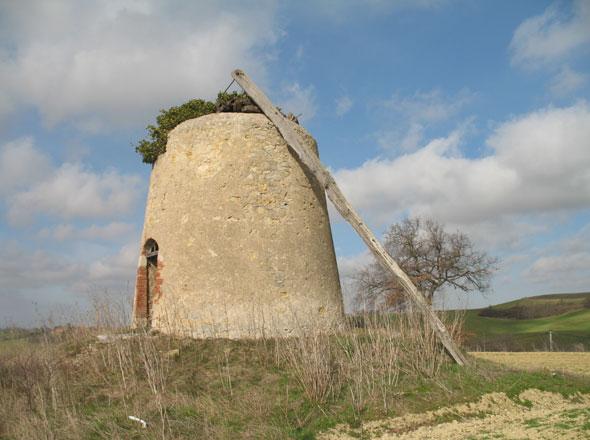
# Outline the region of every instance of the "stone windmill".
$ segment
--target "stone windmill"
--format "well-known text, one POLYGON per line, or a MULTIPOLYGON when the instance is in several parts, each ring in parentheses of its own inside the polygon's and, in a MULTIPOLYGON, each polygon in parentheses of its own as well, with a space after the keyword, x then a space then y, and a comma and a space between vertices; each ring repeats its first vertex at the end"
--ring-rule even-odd
MULTIPOLYGON (((343 315, 343 304, 324 191, 317 181, 304 170, 273 123, 254 104, 252 108, 235 107, 184 122, 169 133, 166 152, 158 157, 151 174, 137 276, 134 310, 135 321, 164 332, 199 337, 225 337, 236 338, 268 336, 287 336, 298 330, 312 327, 326 330, 338 323, 343 315)), ((287 121, 310 150, 317 154, 317 144, 305 130, 294 122, 287 121)))
MULTIPOLYGON (((291 164, 286 174, 297 176, 281 189, 292 191, 301 182, 314 193, 303 197, 292 214, 299 219, 288 219, 295 224, 300 224, 294 230, 296 235, 306 229, 305 224, 315 228, 315 232, 294 241, 281 237, 293 253, 281 256, 295 264, 298 260, 310 261, 302 270, 296 270, 290 280, 293 293, 299 283, 307 283, 314 279, 309 286, 316 290, 310 291, 306 287, 295 295, 302 295, 300 300, 288 294, 282 299, 273 294, 265 304, 271 314, 278 315, 278 327, 267 326, 263 306, 254 303, 253 308, 262 313, 263 325, 256 328, 255 333, 269 331, 273 334, 290 333, 294 325, 331 327, 342 315, 342 303, 324 196, 324 191, 341 215, 347 220, 371 250, 378 262, 395 276, 409 298, 429 323, 448 352, 458 364, 464 365, 466 361, 443 324, 410 279, 386 251, 345 198, 331 175, 318 159, 316 147, 309 135, 282 114, 242 70, 234 70, 232 77, 252 99, 269 120, 258 119, 257 124, 273 123, 266 129, 273 132, 272 154, 281 154, 273 147, 288 149, 294 156, 283 155, 281 160, 291 164), (312 214, 304 208, 308 200, 313 200, 308 208, 320 208, 321 214, 312 214), (291 315, 286 314, 292 303, 296 305, 290 309, 291 315), (306 239, 316 241, 313 245, 306 239), (328 286, 327 291, 321 289, 328 286)), ((150 204, 149 199, 144 232, 145 247, 140 261, 134 309, 134 317, 154 319, 157 308, 153 305, 157 298, 162 297, 162 280, 159 267, 168 268, 168 256, 157 264, 157 269, 150 272, 150 259, 155 251, 159 254, 159 247, 149 240, 146 230, 148 224, 159 222, 149 218, 150 204), (149 284, 151 279, 155 289, 151 300, 149 284), (148 292, 147 296, 142 296, 142 292, 148 292), (145 317, 140 311, 145 310, 145 317)), ((182 124, 173 131, 169 144, 181 143, 182 136, 190 137, 197 132, 204 136, 205 147, 218 136, 217 131, 220 127, 208 130, 207 123, 215 127, 216 122, 207 120, 203 117, 191 122, 182 124)), ((240 323, 245 311, 238 306, 229 312, 228 318, 235 319, 234 323, 240 323)), ((232 285, 249 271, 245 270, 234 273, 233 277, 221 281, 221 285, 232 285)), ((257 130, 241 132, 245 140, 262 135, 259 124, 257 130)), ((243 129, 239 124, 232 128, 224 127, 225 137, 230 140, 232 134, 243 129)), ((205 170, 216 166, 216 157, 212 157, 200 166, 205 170)), ((270 280, 263 277, 249 281, 254 285, 260 282, 261 291, 269 286, 257 280, 270 280)), ((174 196, 175 188, 173 184, 162 197, 174 196)), ((267 236, 262 241, 258 249, 262 249, 272 240, 267 236)), ((244 336, 244 329, 239 325, 235 327, 237 336, 244 336)), ((176 321, 187 314, 184 309, 180 314, 171 313, 176 321)), ((261 273, 274 267, 268 264, 258 268, 261 273)), ((276 249, 283 248, 282 244, 268 249, 267 256, 276 249)), ((261 156, 250 163, 258 170, 258 159, 264 161, 261 156)), ((155 179, 153 173, 150 185, 150 198, 155 179)), ((180 249, 185 249, 190 243, 180 243, 180 249)), ((184 176, 176 176, 175 180, 183 180, 184 176)), ((273 197, 270 206, 278 202, 273 197)), ((269 169, 268 178, 275 173, 269 169)), ((176 297, 171 288, 169 296, 176 297)), ((218 320, 218 311, 212 314, 218 320)), ((238 296, 243 295, 237 287, 238 296)), ((290 229, 286 235, 294 233, 290 229)), ((186 155, 193 154, 187 150, 186 155)), ((261 145, 257 140, 254 144, 261 145)))

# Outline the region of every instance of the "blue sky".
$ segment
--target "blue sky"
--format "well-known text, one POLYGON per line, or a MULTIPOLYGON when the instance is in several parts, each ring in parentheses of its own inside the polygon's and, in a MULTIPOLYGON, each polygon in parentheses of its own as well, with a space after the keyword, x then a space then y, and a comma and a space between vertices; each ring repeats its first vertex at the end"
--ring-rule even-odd
MULTIPOLYGON (((531 294, 590 290, 590 2, 409 0, 225 1, 4 1, 0 1, 0 324, 29 324, 51 312, 86 306, 91 296, 108 292, 128 298, 132 292, 150 168, 142 163, 133 148, 159 110, 195 97, 212 98, 229 84, 231 70, 240 66, 284 109, 301 115, 302 123, 318 140, 322 161, 333 171, 341 187, 378 235, 406 215, 432 216, 453 229, 465 230, 480 247, 503 260, 490 294, 470 296, 468 306, 481 306, 531 294)), ((334 239, 344 286, 348 295, 348 276, 370 259, 351 229, 332 211, 334 239)))

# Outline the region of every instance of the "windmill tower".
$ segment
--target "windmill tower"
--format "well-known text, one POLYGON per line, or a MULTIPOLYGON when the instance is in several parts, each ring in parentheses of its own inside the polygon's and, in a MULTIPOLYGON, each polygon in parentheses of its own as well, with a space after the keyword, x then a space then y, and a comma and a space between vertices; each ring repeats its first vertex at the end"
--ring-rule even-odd
MULTIPOLYGON (((328 328, 339 322, 343 313, 341 292, 324 191, 299 163, 278 131, 265 115, 258 113, 215 113, 184 122, 170 132, 166 152, 157 159, 151 175, 137 275, 134 308, 134 321, 168 333, 205 337, 213 336, 234 338, 289 335, 299 328, 328 328)), ((312 137, 296 123, 289 122, 305 141, 308 147, 317 154, 317 146, 312 137)))

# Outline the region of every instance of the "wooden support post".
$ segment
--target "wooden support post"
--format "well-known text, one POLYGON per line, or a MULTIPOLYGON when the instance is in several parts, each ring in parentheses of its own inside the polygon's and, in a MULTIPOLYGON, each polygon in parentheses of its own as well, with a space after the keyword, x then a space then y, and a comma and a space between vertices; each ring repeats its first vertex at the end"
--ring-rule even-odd
POLYGON ((309 150, 300 136, 291 126, 292 122, 288 121, 248 76, 242 70, 236 70, 231 73, 233 78, 254 101, 275 126, 297 156, 315 177, 325 190, 328 197, 344 219, 348 221, 373 253, 379 263, 393 274, 404 289, 407 295, 431 324, 439 339, 453 359, 460 365, 465 365, 466 361, 463 355, 452 339, 444 325, 407 275, 386 251, 343 195, 329 171, 323 166, 318 157, 309 150))

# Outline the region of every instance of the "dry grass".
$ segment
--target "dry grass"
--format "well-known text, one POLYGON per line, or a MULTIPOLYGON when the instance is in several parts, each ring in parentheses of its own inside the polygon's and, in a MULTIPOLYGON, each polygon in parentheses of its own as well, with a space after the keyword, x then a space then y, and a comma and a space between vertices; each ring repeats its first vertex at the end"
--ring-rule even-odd
MULTIPOLYGON (((435 333, 428 323, 423 320, 420 314, 410 309, 403 313, 387 317, 377 314, 364 314, 360 320, 361 328, 354 327, 359 321, 350 321, 330 334, 300 329, 297 337, 282 340, 277 345, 278 359, 287 363, 309 400, 317 404, 333 399, 345 389, 355 417, 359 419, 368 406, 380 405, 384 414, 388 411, 391 403, 398 394, 396 388, 400 376, 433 378, 437 376, 442 365, 449 361, 447 354, 439 343, 435 333)), ((456 313, 452 315, 443 315, 452 336, 458 338, 462 328, 462 314, 456 313)))
MULTIPOLYGON (((98 303, 88 326, 65 328, 58 332, 49 330, 32 337, 17 350, 0 350, 0 439, 111 439, 126 438, 169 439, 196 438, 243 438, 310 438, 311 433, 345 419, 354 424, 375 414, 386 415, 399 406, 399 379, 436 380, 443 365, 450 362, 428 325, 413 311, 392 317, 369 315, 363 317, 361 326, 349 323, 329 334, 301 329, 297 337, 285 339, 262 339, 246 341, 181 339, 125 328, 128 316, 119 310, 98 303), (136 416, 149 422, 147 429, 127 417, 136 416), (97 343, 97 334, 110 334, 109 343, 97 343)), ((458 318, 450 326, 452 334, 458 334, 461 322, 458 318)))
POLYGON ((474 357, 491 361, 505 365, 509 367, 532 371, 537 370, 546 370, 565 373, 590 375, 590 353, 586 352, 471 352, 474 357))

